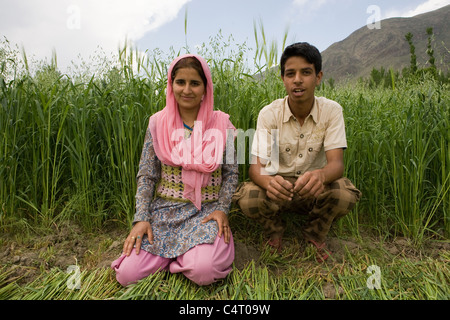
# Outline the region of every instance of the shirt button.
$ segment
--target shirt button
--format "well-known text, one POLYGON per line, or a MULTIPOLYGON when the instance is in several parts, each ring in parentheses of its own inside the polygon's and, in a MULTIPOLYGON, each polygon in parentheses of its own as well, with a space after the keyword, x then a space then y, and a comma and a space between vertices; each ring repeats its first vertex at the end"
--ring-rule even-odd
POLYGON ((301 171, 297 171, 296 174, 299 175, 301 174, 301 171))
POLYGON ((312 150, 314 149, 310 147, 308 150, 310 152, 314 151, 312 150))
POLYGON ((299 158, 302 158, 304 156, 301 154, 299 154, 299 158))
POLYGON ((304 134, 300 134, 300 138, 304 139, 302 138, 304 138, 304 134))
POLYGON ((287 153, 288 152, 290 151, 290 148, 287 148, 285 149, 287 153))

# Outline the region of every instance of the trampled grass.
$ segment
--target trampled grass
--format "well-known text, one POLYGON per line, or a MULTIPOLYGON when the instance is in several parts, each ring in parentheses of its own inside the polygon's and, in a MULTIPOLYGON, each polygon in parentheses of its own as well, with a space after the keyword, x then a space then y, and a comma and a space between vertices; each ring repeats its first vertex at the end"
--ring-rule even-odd
POLYGON ((4 266, 0 271, 0 299, 18 300, 321 300, 326 299, 351 300, 446 300, 450 298, 449 278, 450 273, 448 252, 446 258, 444 254, 438 259, 427 258, 419 261, 413 261, 409 259, 376 260, 366 255, 348 254, 343 261, 330 264, 317 264, 310 258, 304 255, 280 268, 265 265, 263 261, 251 261, 241 270, 235 268, 227 278, 209 286, 201 287, 191 282, 180 274, 158 273, 127 287, 122 287, 115 279, 113 270, 108 268, 81 270, 79 274, 80 283, 79 287, 74 286, 74 273, 55 268, 43 273, 31 283, 21 285, 9 277, 12 271, 4 266), (370 287, 372 273, 367 272, 369 265, 380 264, 380 278, 379 287, 370 287))

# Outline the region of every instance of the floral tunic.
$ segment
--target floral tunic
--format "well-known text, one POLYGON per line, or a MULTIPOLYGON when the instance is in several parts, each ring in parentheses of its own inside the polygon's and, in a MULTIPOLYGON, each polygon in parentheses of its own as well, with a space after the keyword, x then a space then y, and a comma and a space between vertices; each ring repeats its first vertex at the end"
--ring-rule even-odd
POLYGON ((153 245, 149 243, 147 235, 144 235, 141 246, 142 249, 152 254, 167 258, 174 258, 183 254, 196 245, 206 243, 214 243, 218 230, 217 222, 213 220, 204 223, 200 222, 215 210, 220 210, 228 214, 232 196, 236 189, 238 182, 238 164, 222 164, 219 168, 222 174, 222 185, 219 192, 219 198, 215 201, 203 202, 200 212, 193 203, 184 199, 180 201, 173 199, 166 199, 158 195, 156 191, 158 185, 161 181, 162 164, 157 157, 153 147, 153 141, 149 128, 146 134, 137 177, 136 212, 133 224, 139 221, 150 221, 154 238, 153 245))

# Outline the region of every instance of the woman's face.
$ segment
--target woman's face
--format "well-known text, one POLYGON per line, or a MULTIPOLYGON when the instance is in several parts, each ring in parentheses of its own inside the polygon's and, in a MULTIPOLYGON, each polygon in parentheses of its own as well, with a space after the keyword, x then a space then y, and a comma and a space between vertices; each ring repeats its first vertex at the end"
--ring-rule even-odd
POLYGON ((191 68, 181 68, 177 70, 177 71, 175 76, 173 80, 173 89, 174 95, 180 109, 189 110, 195 110, 200 108, 200 104, 205 93, 205 86, 202 79, 199 74, 195 69, 191 68))

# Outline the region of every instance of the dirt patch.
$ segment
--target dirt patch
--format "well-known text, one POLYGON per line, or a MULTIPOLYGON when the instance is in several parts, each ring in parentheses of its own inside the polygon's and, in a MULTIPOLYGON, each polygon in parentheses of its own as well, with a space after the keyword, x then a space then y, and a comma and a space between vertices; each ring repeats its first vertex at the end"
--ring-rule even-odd
POLYGON ((235 258, 234 262, 237 269, 242 270, 247 264, 253 260, 258 261, 261 255, 260 249, 259 251, 257 247, 235 240, 235 258))
MULTIPOLYGON (((21 239, 17 235, 3 234, 0 240, 0 267, 10 271, 8 277, 5 282, 17 281, 21 284, 29 283, 42 273, 55 267, 65 271, 71 265, 78 265, 84 269, 109 268, 112 261, 120 256, 123 242, 129 232, 124 227, 108 226, 98 233, 83 232, 82 228, 72 223, 66 223, 49 234, 21 239)), ((420 248, 415 248, 407 238, 397 238, 387 242, 371 237, 361 237, 365 240, 346 239, 330 236, 327 241, 327 246, 333 255, 326 264, 341 263, 350 254, 359 255, 365 252, 371 255, 375 253, 388 258, 399 257, 406 257, 410 259, 421 259, 425 256, 438 259, 443 251, 450 252, 450 243, 446 241, 430 241, 420 248)), ((241 270, 252 260, 260 264, 265 245, 256 241, 249 243, 239 237, 238 232, 235 236, 235 267, 241 270)), ((300 239, 286 237, 283 242, 284 248, 281 254, 290 257, 305 250, 307 245, 300 239)), ((336 291, 335 287, 328 288, 330 298, 336 291)))
POLYGON ((9 234, 1 236, 0 257, 0 267, 5 267, 11 271, 9 278, 14 280, 17 279, 19 283, 27 283, 31 281, 44 271, 54 268, 65 270, 72 265, 78 265, 84 268, 104 268, 109 267, 112 261, 120 255, 122 245, 126 235, 126 230, 116 227, 110 227, 99 233, 93 233, 85 232, 76 224, 70 223, 66 223, 56 228, 55 228, 51 234, 28 236, 26 240, 21 238, 16 234, 9 234))

